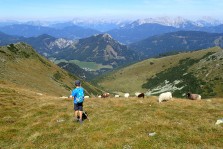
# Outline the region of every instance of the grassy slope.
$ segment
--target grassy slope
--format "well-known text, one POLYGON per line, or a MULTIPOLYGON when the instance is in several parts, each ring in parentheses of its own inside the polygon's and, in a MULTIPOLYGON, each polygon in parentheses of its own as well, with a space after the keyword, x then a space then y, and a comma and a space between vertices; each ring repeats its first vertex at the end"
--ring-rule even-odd
MULTIPOLYGON (((13 83, 19 86, 32 89, 36 91, 36 92, 40 92, 46 94, 52 94, 60 96, 65 95, 69 95, 71 90, 74 86, 73 81, 78 78, 69 74, 51 62, 37 54, 29 45, 24 44, 20 43, 22 44, 17 44, 6 47, 0 47, 1 65, 0 63, 1 70, 0 77, 1 75, 0 81, 7 83, 13 83)), ((89 95, 92 93, 96 95, 100 90, 86 82, 83 82, 83 86, 87 89, 89 95)))
POLYGON ((88 113, 91 121, 86 120, 82 125, 73 121, 73 107, 72 100, 66 100, 53 96, 38 96, 35 92, 11 85, 6 85, 2 84, 0 88, 0 148, 81 148, 85 149, 102 148, 181 148, 221 148, 223 145, 223 136, 222 132, 223 124, 215 125, 216 120, 222 118, 223 99, 213 99, 198 101, 180 100, 178 99, 160 104, 156 101, 156 97, 151 97, 143 99, 131 98, 127 99, 121 98, 96 99, 92 98, 85 100, 84 108, 88 113), (156 131, 156 135, 152 137, 147 134, 156 131))
POLYGON ((210 52, 214 52, 222 50, 223 49, 217 48, 212 48, 210 49, 197 51, 193 52, 183 53, 171 56, 164 57, 155 59, 150 59, 134 64, 130 66, 117 71, 106 76, 102 78, 97 79, 95 82, 97 82, 99 86, 103 88, 113 92, 117 91, 122 92, 129 92, 133 94, 138 91, 142 92, 146 92, 148 90, 144 88, 142 88, 142 84, 144 84, 148 82, 146 81, 154 76, 154 75, 159 73, 170 68, 177 66, 180 60, 188 58, 193 59, 199 59, 203 57, 205 55, 210 52))
MULTIPOLYGON (((204 59, 200 62, 192 66, 189 70, 189 72, 193 72, 197 78, 201 78, 204 81, 208 82, 209 85, 212 90, 215 90, 217 94, 216 96, 221 97, 223 97, 223 50, 218 51, 220 52, 215 53, 204 59)), ((207 90, 210 92, 210 89, 207 90)))

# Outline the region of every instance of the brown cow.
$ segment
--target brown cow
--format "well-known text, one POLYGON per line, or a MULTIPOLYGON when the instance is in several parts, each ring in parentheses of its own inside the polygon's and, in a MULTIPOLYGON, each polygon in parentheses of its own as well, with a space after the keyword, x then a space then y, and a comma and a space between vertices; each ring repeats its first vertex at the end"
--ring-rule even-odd
POLYGON ((101 96, 101 98, 105 98, 109 97, 110 94, 108 93, 103 93, 101 96))
POLYGON ((144 96, 144 93, 140 93, 138 96, 138 98, 142 98, 140 97, 144 98, 145 94, 144 96))

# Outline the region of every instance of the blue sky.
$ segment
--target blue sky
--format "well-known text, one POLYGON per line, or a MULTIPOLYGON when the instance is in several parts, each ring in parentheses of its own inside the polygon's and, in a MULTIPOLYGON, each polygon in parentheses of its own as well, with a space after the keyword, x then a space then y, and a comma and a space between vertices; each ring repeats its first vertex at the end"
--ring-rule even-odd
POLYGON ((129 18, 127 19, 145 18, 161 16, 168 16, 173 17, 180 16, 188 18, 198 18, 204 16, 208 16, 213 17, 219 19, 223 19, 223 0, 0 0, 0 20, 63 20, 67 20, 78 17, 96 18, 100 17, 107 18, 129 18))

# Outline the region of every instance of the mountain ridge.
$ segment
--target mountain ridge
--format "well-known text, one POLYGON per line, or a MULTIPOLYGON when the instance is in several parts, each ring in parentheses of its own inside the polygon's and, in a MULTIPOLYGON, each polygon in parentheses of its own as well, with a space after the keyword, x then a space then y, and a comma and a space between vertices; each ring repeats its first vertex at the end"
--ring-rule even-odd
POLYGON ((59 52, 51 56, 57 59, 61 59, 70 60, 76 59, 82 61, 94 62, 99 63, 112 65, 113 67, 117 67, 118 65, 128 63, 126 62, 134 61, 137 57, 136 53, 130 50, 128 50, 127 46, 122 44, 117 41, 116 41, 108 34, 99 34, 87 38, 81 39, 75 44, 75 48, 71 49, 66 49, 63 51, 59 52))
POLYGON ((101 32, 98 31, 93 29, 85 28, 74 25, 65 27, 65 28, 60 29, 56 29, 51 27, 43 26, 37 26, 22 24, 15 24, 13 25, 12 25, 0 27, 0 31, 6 34, 11 35, 27 37, 34 37, 39 36, 43 34, 47 34, 58 38, 77 39, 87 37, 101 32))
POLYGON ((153 58, 147 59, 124 68, 120 69, 98 78, 93 81, 94 83, 99 85, 101 88, 105 88, 112 92, 116 93, 121 92, 123 93, 128 92, 134 95, 135 92, 144 92, 148 96, 154 95, 158 95, 163 92, 167 91, 171 91, 174 96, 182 98, 189 91, 199 93, 201 94, 203 98, 216 97, 223 97, 222 91, 223 87, 223 79, 222 75, 223 71, 222 67, 223 65, 223 49, 216 47, 215 48, 205 49, 197 51, 180 53, 175 55, 167 56, 159 58, 153 58))
POLYGON ((167 54, 183 52, 188 51, 192 51, 197 50, 204 49, 216 46, 223 47, 223 32, 222 34, 216 33, 210 33, 198 31, 177 31, 179 32, 168 33, 147 38, 147 39, 134 43, 129 45, 130 49, 137 51, 141 53, 147 57, 156 57, 160 55, 167 54))
MULTIPOLYGON (((0 47, 0 52, 1 60, 0 66, 1 70, 0 77, 1 82, 9 82, 17 86, 21 86, 22 88, 26 88, 47 94, 55 95, 59 95, 61 96, 65 95, 70 96, 70 90, 75 87, 73 81, 80 78, 74 76, 63 70, 59 67, 53 63, 36 53, 36 51, 30 46, 24 43, 19 43, 15 44, 12 44, 5 46, 0 47)), ((96 95, 102 91, 88 83, 82 80, 82 84, 86 90, 86 94, 92 94, 96 95)))

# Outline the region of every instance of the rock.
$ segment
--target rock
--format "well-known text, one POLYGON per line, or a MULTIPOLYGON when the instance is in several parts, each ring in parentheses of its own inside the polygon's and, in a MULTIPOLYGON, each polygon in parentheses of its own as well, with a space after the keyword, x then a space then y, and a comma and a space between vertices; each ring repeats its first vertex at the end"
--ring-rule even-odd
POLYGON ((64 119, 58 119, 57 121, 58 123, 63 122, 64 122, 64 119))
POLYGON ((36 93, 37 95, 42 96, 44 94, 40 93, 36 93))
POLYGON ((155 136, 156 134, 156 132, 152 132, 152 133, 147 134, 150 136, 155 136))

